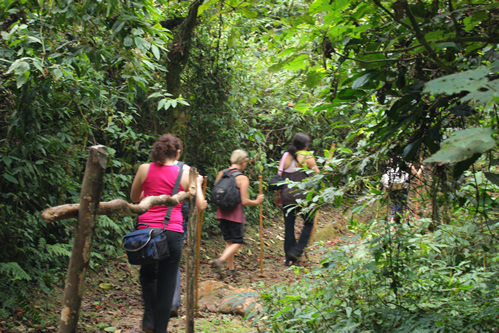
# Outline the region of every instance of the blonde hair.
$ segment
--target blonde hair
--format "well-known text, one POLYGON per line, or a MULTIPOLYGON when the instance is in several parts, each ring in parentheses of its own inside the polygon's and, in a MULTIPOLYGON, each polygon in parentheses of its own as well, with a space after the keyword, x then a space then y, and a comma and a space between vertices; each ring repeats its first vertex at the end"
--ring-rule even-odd
POLYGON ((243 150, 238 149, 234 151, 233 152, 231 156, 230 161, 233 164, 241 164, 244 162, 249 160, 249 156, 247 152, 243 150))

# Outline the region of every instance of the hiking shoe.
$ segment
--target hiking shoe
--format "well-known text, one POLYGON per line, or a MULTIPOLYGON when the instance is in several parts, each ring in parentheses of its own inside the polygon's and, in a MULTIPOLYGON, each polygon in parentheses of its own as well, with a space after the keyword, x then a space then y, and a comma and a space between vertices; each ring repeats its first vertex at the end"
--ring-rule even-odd
POLYGON ((178 317, 179 316, 178 309, 177 307, 172 307, 170 314, 171 319, 172 318, 174 317, 178 317))
POLYGON ((223 262, 219 259, 214 259, 211 264, 212 267, 217 275, 218 275, 219 279, 221 279, 223 278, 223 274, 222 270, 223 266, 223 262))

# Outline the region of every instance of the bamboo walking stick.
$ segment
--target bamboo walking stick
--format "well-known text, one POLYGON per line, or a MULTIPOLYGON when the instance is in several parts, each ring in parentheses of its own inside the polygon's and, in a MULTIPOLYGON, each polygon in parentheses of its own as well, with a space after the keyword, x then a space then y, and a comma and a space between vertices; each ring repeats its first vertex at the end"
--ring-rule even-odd
MULTIPOLYGON (((198 279, 199 275, 200 253, 200 246, 202 230, 202 224, 204 212, 202 210, 198 216, 196 235, 196 255, 195 278, 195 291, 194 289, 195 297, 194 296, 195 303, 195 309, 198 309, 198 279)), ((203 196, 205 196, 207 184, 207 178, 205 175, 203 183, 203 196)))
MULTIPOLYGON (((259 223, 260 228, 259 230, 260 238, 260 275, 263 275, 263 224, 262 215, 263 203, 260 203, 259 206, 259 223)), ((263 194, 262 193, 262 177, 260 174, 259 179, 259 195, 263 194)))

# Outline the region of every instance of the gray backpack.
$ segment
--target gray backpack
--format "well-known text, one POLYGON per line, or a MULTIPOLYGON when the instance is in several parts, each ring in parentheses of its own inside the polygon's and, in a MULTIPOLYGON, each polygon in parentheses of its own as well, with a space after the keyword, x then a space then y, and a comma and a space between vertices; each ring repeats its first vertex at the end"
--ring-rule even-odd
POLYGON ((211 193, 212 202, 219 207, 224 210, 231 210, 237 207, 241 201, 239 189, 237 186, 235 178, 239 175, 242 175, 242 173, 238 171, 231 171, 237 169, 225 169, 222 176, 214 186, 211 193))

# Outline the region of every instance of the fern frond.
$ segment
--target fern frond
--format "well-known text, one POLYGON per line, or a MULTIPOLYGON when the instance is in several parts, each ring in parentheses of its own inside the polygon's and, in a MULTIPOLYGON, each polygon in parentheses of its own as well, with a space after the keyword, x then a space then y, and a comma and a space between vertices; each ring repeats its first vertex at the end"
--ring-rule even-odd
POLYGON ((112 219, 107 216, 99 216, 98 223, 99 221, 99 226, 102 228, 110 229, 115 231, 119 233, 122 232, 123 226, 118 224, 112 219))
POLYGON ((30 281, 32 278, 20 267, 18 263, 14 262, 8 262, 4 263, 0 262, 0 274, 9 276, 12 280, 23 280, 30 281))
POLYGON ((47 244, 46 247, 47 252, 52 256, 59 256, 70 257, 72 252, 64 248, 59 244, 55 244, 51 245, 52 244, 47 244))

